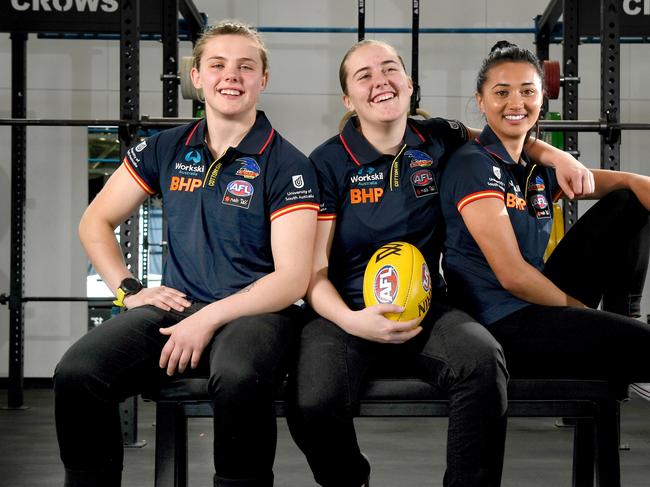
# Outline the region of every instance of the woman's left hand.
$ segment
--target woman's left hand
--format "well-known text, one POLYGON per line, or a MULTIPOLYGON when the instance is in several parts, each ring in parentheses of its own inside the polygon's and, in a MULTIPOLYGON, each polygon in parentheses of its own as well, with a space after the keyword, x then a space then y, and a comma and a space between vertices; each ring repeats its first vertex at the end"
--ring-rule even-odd
POLYGON ((571 155, 563 151, 555 162, 554 167, 556 174, 556 178, 565 195, 570 199, 587 196, 594 192, 595 187, 593 175, 591 171, 571 155))
POLYGON ((170 337, 160 353, 159 367, 167 369, 167 375, 172 376, 177 371, 182 374, 189 364, 192 369, 197 368, 202 353, 210 342, 214 334, 214 327, 205 322, 201 322, 195 314, 172 326, 158 330, 162 334, 170 337))

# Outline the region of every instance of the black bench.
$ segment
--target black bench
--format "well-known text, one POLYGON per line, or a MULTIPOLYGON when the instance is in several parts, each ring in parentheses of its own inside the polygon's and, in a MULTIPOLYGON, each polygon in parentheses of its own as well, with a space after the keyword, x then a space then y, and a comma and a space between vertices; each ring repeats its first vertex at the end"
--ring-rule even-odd
MULTIPOLYGON (((508 417, 547 417, 568 418, 567 422, 575 427, 572 483, 573 487, 593 487, 595 478, 597 487, 620 487, 619 438, 619 401, 627 397, 627 386, 615 386, 606 381, 590 380, 536 380, 512 379, 509 384, 508 393, 508 417)), ((207 379, 203 378, 173 379, 169 385, 144 397, 157 402, 156 420, 155 487, 186 487, 188 458, 187 443, 187 419, 193 417, 212 417, 212 407, 207 392, 207 379)), ((448 415, 448 400, 435 389, 419 379, 408 377, 377 377, 369 382, 360 405, 359 417, 444 417, 448 415)), ((285 404, 281 394, 275 405, 277 416, 285 416, 285 404)))

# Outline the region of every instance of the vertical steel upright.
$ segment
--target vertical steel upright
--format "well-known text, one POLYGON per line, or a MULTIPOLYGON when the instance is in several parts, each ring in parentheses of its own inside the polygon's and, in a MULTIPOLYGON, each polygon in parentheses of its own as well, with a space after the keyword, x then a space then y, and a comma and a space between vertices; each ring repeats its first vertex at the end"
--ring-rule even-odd
MULTIPOLYGON (((10 287, 10 297, 9 302, 10 322, 8 408, 18 409, 23 407, 24 397, 24 311, 24 235, 26 188, 26 126, 12 126, 11 135, 12 139, 11 160, 11 216, 10 287)), ((12 118, 26 118, 26 53, 27 33, 13 32, 11 36, 12 48, 12 118)))
MULTIPOLYGON (((536 55, 538 59, 542 62, 549 59, 550 55, 550 35, 551 35, 549 22, 539 14, 535 19, 536 31, 535 41, 536 55)), ((540 115, 541 118, 548 112, 548 98, 544 96, 544 99, 540 115)))
MULTIPOLYGON (((563 35, 563 73, 566 78, 577 78, 578 74, 579 32, 579 13, 578 0, 564 0, 563 9, 564 30, 563 35)), ((562 111, 564 120, 578 120, 578 82, 566 80, 563 87, 562 96, 562 111)), ((566 232, 574 225, 578 218, 578 205, 576 200, 564 200, 563 205, 563 213, 566 232)), ((578 147, 578 131, 565 132, 564 140, 565 144, 564 149, 577 156, 579 154, 578 147)))
MULTIPOLYGON (((617 124, 620 120, 620 33, 619 16, 620 0, 601 0, 601 117, 607 120, 608 124, 617 124)), ((601 136, 601 169, 620 170, 620 130, 610 128, 606 134, 601 136)))
MULTIPOLYGON (((136 140, 140 115, 139 96, 139 84, 140 0, 121 0, 120 7, 121 20, 120 33, 120 117, 122 121, 119 129, 120 149, 121 157, 124 157, 129 146, 136 140)), ((126 266, 134 276, 138 276, 139 217, 137 211, 120 225, 120 245, 126 266)), ((137 397, 132 397, 120 404, 120 414, 122 421, 123 440, 126 446, 140 446, 137 440, 137 397)))
POLYGON ((178 79, 177 75, 178 71, 178 24, 179 0, 164 0, 163 5, 162 45, 163 49, 163 117, 178 117, 178 79))
POLYGON ((364 40, 365 36, 365 0, 358 0, 358 41, 364 40))
POLYGON ((410 105, 410 114, 415 116, 420 102, 419 67, 419 46, 420 4, 419 0, 412 0, 412 46, 411 69, 411 76, 413 84, 413 92, 410 105))

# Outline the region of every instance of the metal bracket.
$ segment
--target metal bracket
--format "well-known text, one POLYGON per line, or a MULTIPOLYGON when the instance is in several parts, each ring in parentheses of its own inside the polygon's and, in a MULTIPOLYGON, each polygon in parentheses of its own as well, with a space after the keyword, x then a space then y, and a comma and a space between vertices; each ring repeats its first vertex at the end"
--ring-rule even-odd
POLYGON ((618 119, 616 115, 617 111, 616 107, 606 111, 606 126, 605 130, 600 133, 604 138, 605 143, 610 144, 615 144, 619 142, 621 137, 621 129, 620 124, 617 123, 618 119))

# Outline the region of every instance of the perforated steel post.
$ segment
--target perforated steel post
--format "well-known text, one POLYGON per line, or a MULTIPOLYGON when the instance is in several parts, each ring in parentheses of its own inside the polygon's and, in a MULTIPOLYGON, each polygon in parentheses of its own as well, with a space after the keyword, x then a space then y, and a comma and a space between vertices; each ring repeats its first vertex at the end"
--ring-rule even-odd
MULTIPOLYGON (((24 305, 23 301, 24 291, 24 234, 26 191, 26 126, 12 126, 11 167, 11 223, 10 280, 9 367, 8 407, 14 409, 23 407, 24 397, 24 305)), ((11 34, 12 50, 12 118, 26 118, 26 51, 27 33, 15 33, 11 34)))
MULTIPOLYGON (((127 149, 136 139, 139 128, 136 124, 140 118, 139 105, 139 52, 140 30, 140 0, 121 0, 120 60, 120 116, 123 121, 131 121, 135 124, 121 125, 119 129, 120 148, 121 158, 125 156, 127 149)), ((120 245, 126 265, 134 276, 138 277, 138 266, 139 220, 137 211, 120 225, 120 245)), ((132 397, 120 404, 120 414, 122 421, 122 429, 125 446, 141 446, 145 443, 137 441, 137 397, 132 397)))
MULTIPOLYGON (((620 0, 601 0, 601 117, 611 124, 617 124, 620 120, 620 31, 619 18, 620 0)), ((620 129, 610 129, 607 133, 601 136, 601 169, 620 170, 620 129)))
POLYGON ((163 56, 163 117, 178 117, 178 86, 179 82, 178 75, 178 24, 179 0, 164 0, 163 5, 163 23, 162 34, 163 56))
MULTIPOLYGON (((563 45, 563 76, 574 79, 578 77, 579 29, 579 13, 578 0, 564 0, 564 9, 563 16, 564 22, 563 45)), ((564 84, 562 95, 562 111, 564 120, 578 120, 578 82, 566 80, 564 84)), ((574 225, 578 218, 578 203, 574 200, 563 200, 563 210, 565 233, 574 225)), ((578 131, 568 131, 564 137, 565 145, 564 149, 578 155, 578 131)))

